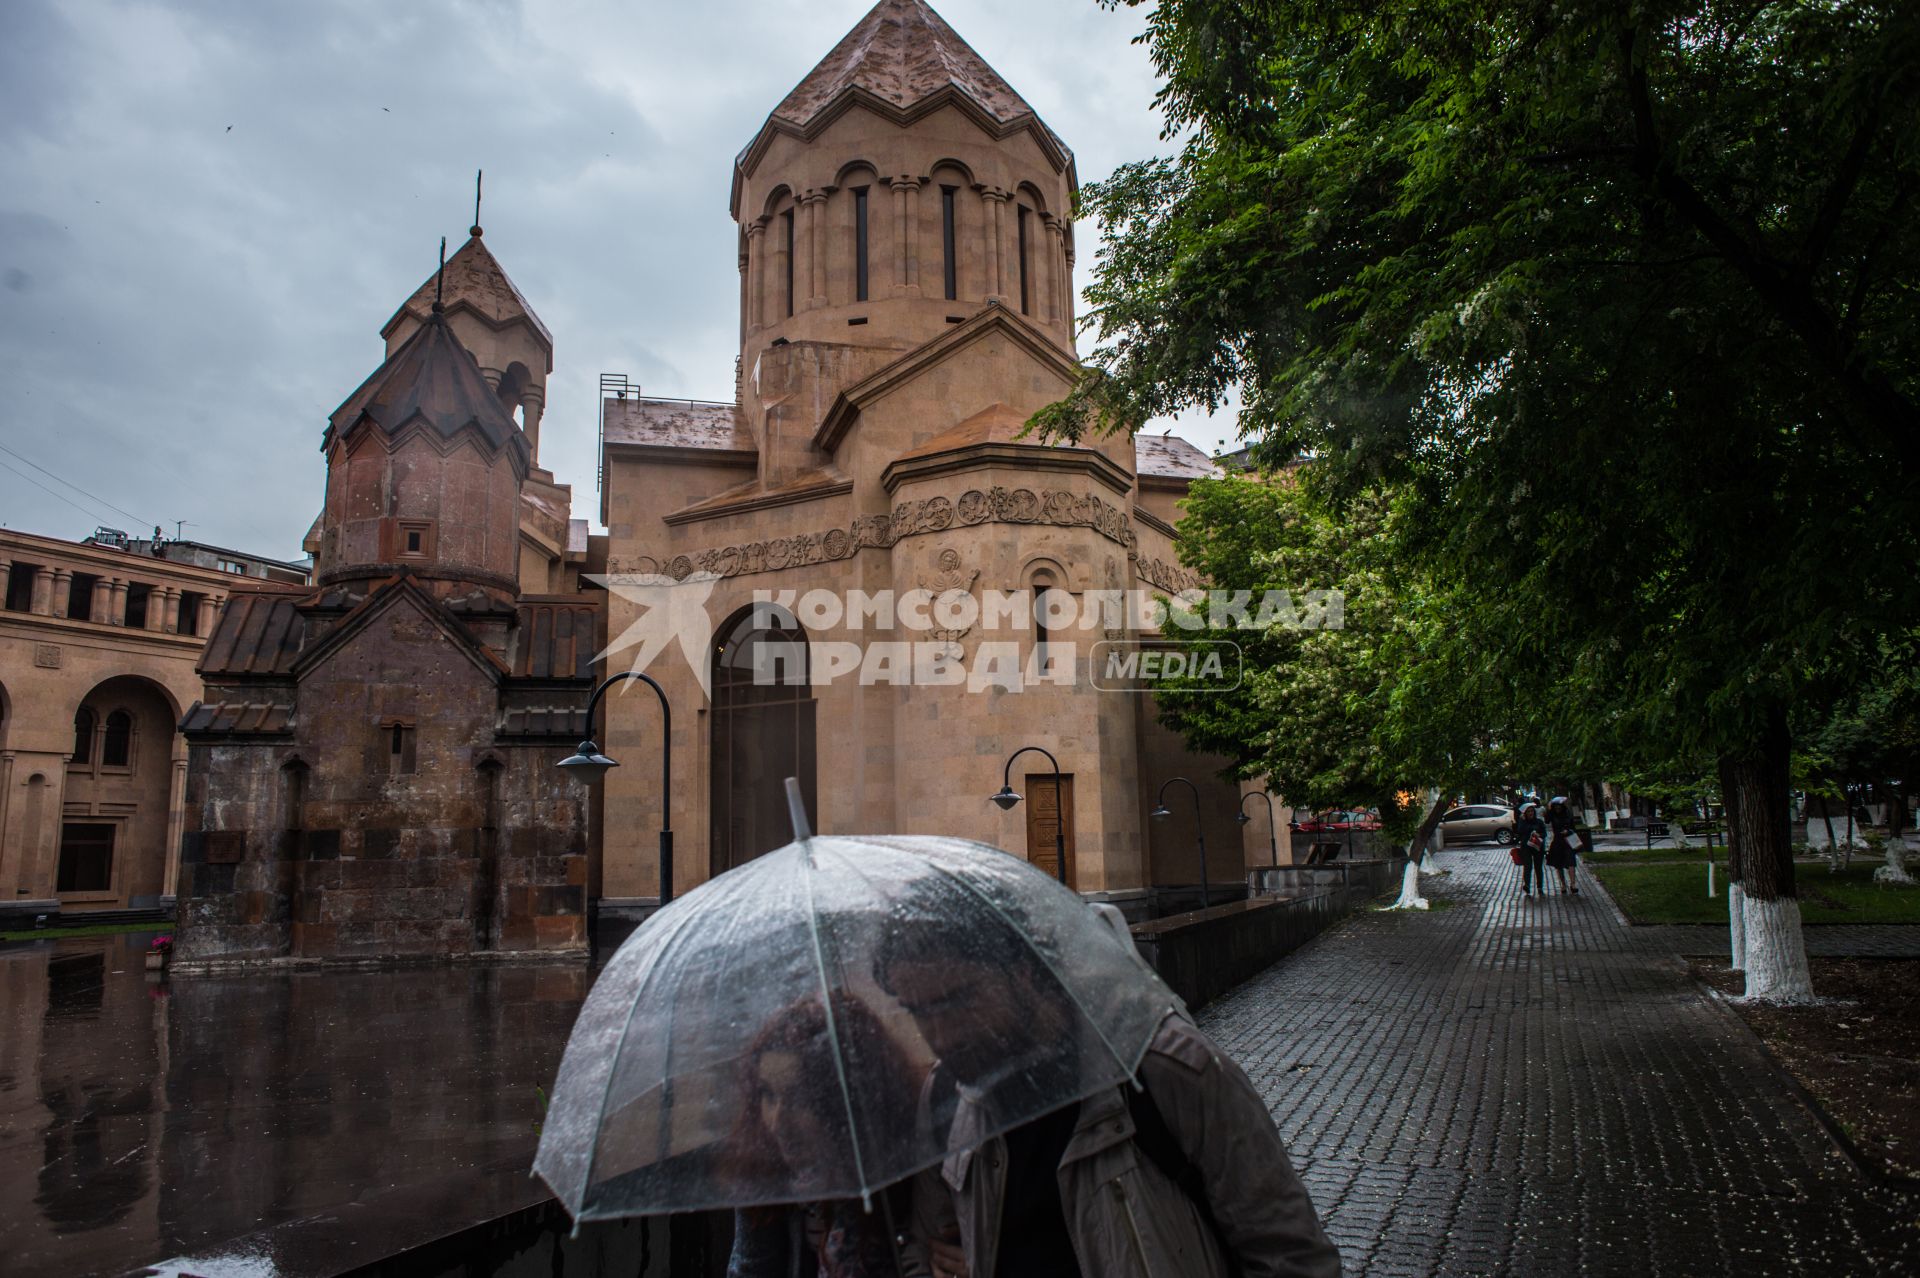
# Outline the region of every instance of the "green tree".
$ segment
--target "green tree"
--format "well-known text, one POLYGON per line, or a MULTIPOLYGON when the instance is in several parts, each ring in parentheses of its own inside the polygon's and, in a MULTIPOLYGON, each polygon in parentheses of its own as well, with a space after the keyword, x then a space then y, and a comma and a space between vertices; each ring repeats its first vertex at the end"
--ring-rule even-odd
POLYGON ((1100 341, 1085 379, 1035 423, 1056 436, 1134 427, 1150 416, 1239 395, 1241 428, 1269 462, 1305 454, 1333 500, 1357 501, 1384 484, 1408 495, 1387 535, 1434 580, 1476 587, 1478 627, 1544 665, 1530 698, 1570 753, 1628 764, 1637 754, 1714 758, 1727 802, 1746 917, 1749 994, 1810 997, 1787 836, 1789 709, 1849 687, 1884 635, 1911 623, 1920 503, 1920 220, 1911 215, 1920 155, 1920 7, 1897 0, 1450 1, 1398 6, 1231 0, 1159 0, 1145 36, 1164 84, 1159 99, 1179 155, 1125 166, 1082 196, 1107 233, 1088 298, 1100 341))
POLYGON ((1392 552, 1395 510, 1387 494, 1372 491, 1347 503, 1338 518, 1290 476, 1264 481, 1236 476, 1195 482, 1179 529, 1186 559, 1216 591, 1246 596, 1252 621, 1261 621, 1263 603, 1285 599, 1291 607, 1268 606, 1264 626, 1196 612, 1210 627, 1171 619, 1164 633, 1191 648, 1228 641, 1242 650, 1243 683, 1227 696, 1198 681, 1163 686, 1158 698, 1162 719, 1196 747, 1232 759, 1236 778, 1265 777, 1291 804, 1312 809, 1378 807, 1390 835, 1408 841, 1416 858, 1451 795, 1500 783, 1514 768, 1513 748, 1528 743, 1507 683, 1456 642, 1463 593, 1434 586, 1392 552), (1440 803, 1400 804, 1400 794, 1440 793, 1440 803))

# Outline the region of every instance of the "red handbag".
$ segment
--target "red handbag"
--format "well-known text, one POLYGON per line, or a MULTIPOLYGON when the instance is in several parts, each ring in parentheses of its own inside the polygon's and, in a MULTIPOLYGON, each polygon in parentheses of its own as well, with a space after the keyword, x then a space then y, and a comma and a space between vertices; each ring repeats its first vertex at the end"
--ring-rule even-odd
POLYGON ((1516 866, 1523 865, 1524 861, 1522 853, 1519 847, 1515 846, 1510 849, 1510 854, 1512 861, 1516 866))

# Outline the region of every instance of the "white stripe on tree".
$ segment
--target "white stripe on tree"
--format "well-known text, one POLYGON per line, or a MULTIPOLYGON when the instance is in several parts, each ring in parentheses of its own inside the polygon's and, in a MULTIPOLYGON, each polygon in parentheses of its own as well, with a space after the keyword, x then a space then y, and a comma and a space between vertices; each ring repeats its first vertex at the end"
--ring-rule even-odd
POLYGON ((1769 900, 1746 896, 1743 903, 1746 944, 1746 995, 1747 1000, 1781 1003, 1808 1003, 1814 1001, 1797 899, 1786 897, 1769 900))

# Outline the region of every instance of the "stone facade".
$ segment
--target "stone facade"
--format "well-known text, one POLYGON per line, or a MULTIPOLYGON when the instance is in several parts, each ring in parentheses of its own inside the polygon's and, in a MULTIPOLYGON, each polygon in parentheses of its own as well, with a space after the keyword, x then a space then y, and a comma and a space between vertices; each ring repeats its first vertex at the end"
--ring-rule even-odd
POLYGON ((319 961, 585 950, 589 875, 589 793, 555 766, 580 738, 601 622, 597 593, 546 591, 578 576, 586 546, 553 555, 546 514, 571 544, 566 490, 534 464, 540 385, 550 367, 551 342, 476 235, 449 263, 445 297, 418 317, 407 304, 387 327, 388 359, 333 415, 322 442, 328 466, 325 507, 315 527, 316 589, 250 591, 229 601, 201 667, 207 694, 183 722, 189 748, 179 944, 181 961, 309 959, 319 961), (464 340, 501 362, 519 345, 540 358, 489 373, 464 340), (559 500, 552 512, 529 508, 528 494, 559 500), (519 313, 502 317, 503 296, 519 313))
POLYGON ((70 541, 0 530, 0 809, 0 916, 163 906, 174 896, 188 750, 175 725, 202 690, 195 668, 220 606, 239 582, 233 574, 110 544, 70 541))
MULTIPOLYGON (((624 394, 603 404, 603 504, 612 573, 711 584, 705 602, 722 662, 757 592, 1068 591, 1177 590, 1199 584, 1174 552, 1172 524, 1188 482, 1215 469, 1192 445, 1160 435, 1050 447, 1023 435, 1028 416, 1066 393, 1074 376, 1072 155, 1017 93, 922 2, 882 0, 773 111, 735 163, 731 208, 739 229, 741 340, 737 400, 710 404, 624 394)), ((709 654, 670 648, 648 666, 677 706, 671 750, 681 786, 660 795, 658 711, 644 698, 610 701, 606 751, 624 764, 606 780, 603 910, 643 912, 658 898, 653 832, 669 817, 677 837, 676 890, 684 891, 778 837, 761 813, 784 765, 798 769, 820 831, 932 833, 976 837, 1052 866, 1051 767, 1036 753, 1019 758, 1012 783, 1028 802, 1007 813, 988 803, 1014 750, 1041 745, 1061 760, 1072 885, 1146 910, 1149 894, 1201 880, 1192 800, 1182 790, 1169 798, 1172 820, 1148 822, 1160 782, 1180 774, 1198 783, 1213 884, 1235 884, 1270 855, 1263 804, 1245 827, 1235 821, 1241 788, 1218 781, 1222 760, 1191 756, 1157 721, 1149 694, 1094 687, 1088 639, 1151 639, 1114 630, 1079 635, 1073 681, 1007 691, 820 680, 762 715, 707 696, 709 654)), ((843 620, 802 629, 817 655, 829 644, 926 637, 859 629, 843 620)), ((644 621, 648 605, 614 590, 608 634, 644 621)), ((943 636, 965 662, 991 637, 976 628, 943 636)), ((1013 637, 1027 659, 1039 637, 1030 631, 1013 637)))

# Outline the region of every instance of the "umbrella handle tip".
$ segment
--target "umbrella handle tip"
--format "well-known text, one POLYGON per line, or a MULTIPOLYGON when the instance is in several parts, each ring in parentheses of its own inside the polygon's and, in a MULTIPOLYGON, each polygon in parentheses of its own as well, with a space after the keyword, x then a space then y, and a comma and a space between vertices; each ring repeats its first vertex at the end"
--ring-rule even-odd
POLYGON ((785 787, 794 837, 795 841, 802 841, 814 837, 808 818, 797 778, 789 777, 785 779, 785 787))

